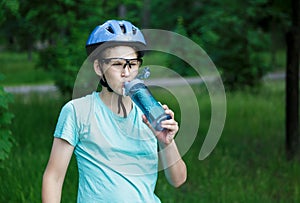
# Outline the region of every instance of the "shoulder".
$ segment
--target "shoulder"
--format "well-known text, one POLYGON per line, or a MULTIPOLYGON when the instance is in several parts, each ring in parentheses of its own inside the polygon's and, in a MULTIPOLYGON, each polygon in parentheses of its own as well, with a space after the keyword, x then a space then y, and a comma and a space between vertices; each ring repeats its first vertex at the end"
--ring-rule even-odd
POLYGON ((93 94, 89 94, 89 95, 71 100, 64 104, 61 110, 61 114, 76 114, 82 111, 83 112, 92 104, 93 96, 93 94))
POLYGON ((92 101, 96 93, 94 91, 94 93, 78 98, 72 100, 67 103, 71 103, 72 105, 76 105, 85 104, 92 101))
POLYGON ((76 110, 82 107, 83 107, 83 108, 92 103, 94 95, 94 93, 87 95, 79 98, 73 99, 67 102, 63 107, 63 108, 76 110))

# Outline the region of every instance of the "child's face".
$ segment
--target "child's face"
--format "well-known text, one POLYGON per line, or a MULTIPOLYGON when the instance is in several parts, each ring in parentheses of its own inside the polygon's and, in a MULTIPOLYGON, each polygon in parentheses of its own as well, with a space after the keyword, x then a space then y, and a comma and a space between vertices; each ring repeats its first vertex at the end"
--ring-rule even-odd
POLYGON ((104 60, 100 61, 98 59, 98 63, 100 74, 96 72, 100 77, 104 74, 107 82, 111 89, 116 93, 122 95, 123 91, 124 84, 126 81, 130 81, 135 78, 138 73, 138 69, 140 65, 138 60, 129 60, 132 59, 137 59, 137 55, 136 50, 131 47, 127 46, 118 46, 106 49, 103 55, 104 60))

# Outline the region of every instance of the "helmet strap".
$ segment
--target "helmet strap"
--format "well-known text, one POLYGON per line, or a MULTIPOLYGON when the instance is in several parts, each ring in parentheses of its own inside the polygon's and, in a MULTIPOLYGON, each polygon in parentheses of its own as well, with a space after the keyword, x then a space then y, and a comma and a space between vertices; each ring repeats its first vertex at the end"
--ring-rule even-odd
POLYGON ((124 115, 124 118, 128 117, 127 116, 127 112, 124 104, 122 98, 124 96, 120 95, 118 97, 118 114, 120 114, 121 107, 124 115))
MULTIPOLYGON (((123 102, 123 95, 119 95, 118 98, 118 114, 120 114, 121 110, 122 109, 124 116, 125 119, 127 116, 127 112, 125 106, 123 102)), ((110 87, 107 82, 105 77, 103 74, 103 76, 100 80, 101 85, 104 87, 106 87, 109 92, 114 92, 110 87)))
POLYGON ((108 84, 106 80, 105 76, 104 74, 102 78, 101 76, 100 83, 103 87, 106 87, 109 92, 113 92, 113 91, 108 84))

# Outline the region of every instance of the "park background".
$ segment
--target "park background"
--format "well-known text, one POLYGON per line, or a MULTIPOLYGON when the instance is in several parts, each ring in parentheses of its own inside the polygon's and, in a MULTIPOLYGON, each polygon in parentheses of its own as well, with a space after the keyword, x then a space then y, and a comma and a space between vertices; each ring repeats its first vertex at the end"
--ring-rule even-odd
MULTIPOLYGON (((42 176, 48 160, 55 126, 60 109, 64 103, 70 99, 76 74, 86 57, 84 46, 91 29, 109 19, 126 19, 141 28, 152 28, 173 31, 191 39, 202 47, 216 65, 222 77, 226 89, 227 105, 227 116, 221 139, 210 156, 200 162, 198 155, 210 122, 211 106, 205 85, 196 84, 192 86, 198 100, 201 117, 198 135, 188 152, 183 156, 188 168, 188 180, 182 187, 176 189, 169 186, 161 171, 155 193, 165 202, 300 202, 300 173, 299 152, 292 157, 286 155, 285 111, 286 107, 286 85, 284 77, 275 78, 269 77, 270 73, 285 74, 287 60, 287 53, 286 35, 293 25, 292 14, 292 1, 268 0, 256 0, 239 1, 231 0, 217 1, 199 0, 167 1, 151 0, 135 1, 131 0, 121 1, 77 1, 73 0, 39 1, 2 0, 0 14, 0 143, 0 202, 40 202, 42 176), (35 87, 39 85, 55 85, 59 91, 20 93, 7 92, 10 87, 18 88, 25 85, 35 87)), ((176 57, 160 53, 153 53, 145 57, 145 62, 153 62, 172 69, 184 77, 192 77, 196 75, 185 62, 176 57)), ((77 172, 76 163, 73 157, 64 184, 62 202, 76 202, 77 172)), ((152 89, 156 98, 174 108, 180 122, 180 109, 176 101, 162 89, 152 89)), ((152 77, 173 77, 162 73, 157 73, 152 77)))

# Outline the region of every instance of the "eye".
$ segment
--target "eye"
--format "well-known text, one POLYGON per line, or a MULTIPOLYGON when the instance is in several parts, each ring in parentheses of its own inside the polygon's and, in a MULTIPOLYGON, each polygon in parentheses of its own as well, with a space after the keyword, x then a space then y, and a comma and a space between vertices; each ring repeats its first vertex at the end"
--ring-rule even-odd
POLYGON ((118 67, 118 68, 123 66, 123 63, 120 61, 111 61, 111 66, 118 67))
POLYGON ((117 66, 122 65, 122 63, 120 62, 112 62, 112 64, 110 65, 117 66))
POLYGON ((138 60, 131 60, 130 63, 131 66, 139 66, 140 65, 140 61, 138 60))
POLYGON ((134 61, 130 62, 131 67, 132 66, 134 66, 138 65, 138 62, 137 61, 134 61))

